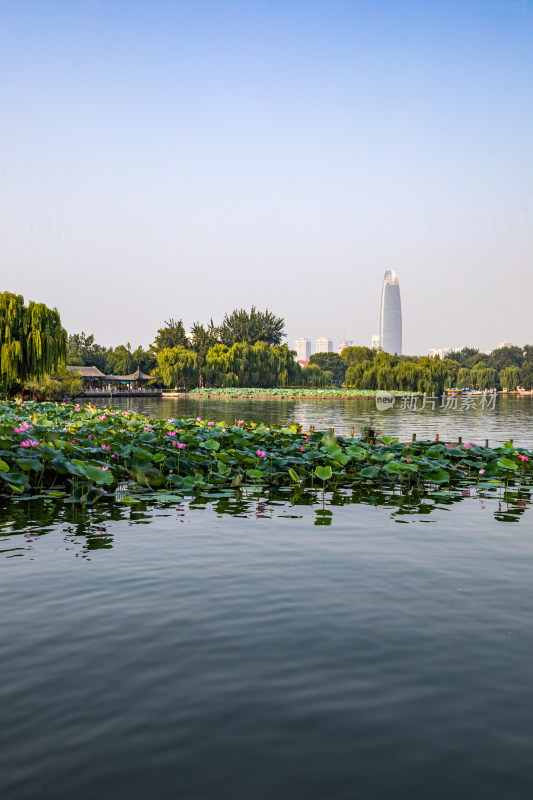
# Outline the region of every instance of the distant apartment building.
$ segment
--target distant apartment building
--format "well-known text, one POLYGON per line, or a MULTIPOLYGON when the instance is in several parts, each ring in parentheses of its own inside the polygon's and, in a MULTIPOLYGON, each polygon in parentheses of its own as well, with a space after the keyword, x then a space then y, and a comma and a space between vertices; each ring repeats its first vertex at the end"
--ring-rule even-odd
POLYGON ((372 341, 371 348, 376 350, 380 349, 380 334, 376 334, 372 336, 372 341))
POLYGON ((296 351, 296 361, 308 361, 310 357, 311 353, 311 340, 302 337, 295 340, 294 344, 294 348, 296 351))
POLYGON ((428 351, 428 356, 431 358, 437 358, 444 359, 452 352, 452 348, 430 348, 428 351))
POLYGON ((316 353, 333 352, 333 340, 325 337, 316 339, 316 353))
POLYGON ((353 346, 354 343, 353 340, 348 340, 345 339, 341 340, 337 349, 337 353, 340 354, 344 348, 348 347, 353 346))

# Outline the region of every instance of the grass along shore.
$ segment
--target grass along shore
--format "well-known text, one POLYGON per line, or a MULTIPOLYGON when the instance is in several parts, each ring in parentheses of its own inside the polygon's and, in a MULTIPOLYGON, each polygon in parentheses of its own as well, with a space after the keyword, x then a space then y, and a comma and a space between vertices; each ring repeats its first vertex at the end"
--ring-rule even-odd
MULTIPOLYGON (((363 390, 335 388, 320 389, 316 388, 309 389, 289 388, 255 388, 245 387, 241 388, 231 387, 232 388, 196 388, 188 392, 170 391, 164 389, 162 397, 209 397, 259 399, 269 398, 296 399, 326 399, 337 398, 341 399, 362 398, 373 398, 377 395, 377 390, 363 390)), ((418 396, 422 393, 394 390, 388 393, 396 397, 409 396, 418 396)))

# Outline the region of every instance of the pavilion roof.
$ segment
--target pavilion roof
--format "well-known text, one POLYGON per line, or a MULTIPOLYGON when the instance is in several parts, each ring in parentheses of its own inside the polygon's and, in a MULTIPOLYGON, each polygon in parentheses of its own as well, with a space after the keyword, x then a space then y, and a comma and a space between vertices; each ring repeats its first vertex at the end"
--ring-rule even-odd
POLYGON ((89 378, 106 378, 105 374, 99 370, 96 366, 87 366, 67 365, 67 371, 73 373, 79 373, 82 377, 89 378))
POLYGON ((107 380, 112 381, 141 381, 154 380, 154 377, 144 373, 138 368, 134 373, 127 375, 109 375, 105 376, 107 380))

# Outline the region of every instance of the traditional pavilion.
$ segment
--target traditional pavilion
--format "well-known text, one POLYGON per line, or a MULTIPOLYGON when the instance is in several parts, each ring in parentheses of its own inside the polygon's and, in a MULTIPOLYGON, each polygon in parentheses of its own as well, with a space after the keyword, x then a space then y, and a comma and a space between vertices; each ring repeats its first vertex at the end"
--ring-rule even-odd
POLYGON ((153 376, 143 373, 139 368, 133 373, 126 375, 105 375, 95 366, 67 366, 67 371, 80 374, 83 380, 83 394, 90 395, 111 396, 117 394, 123 394, 136 395, 140 393, 161 394, 161 389, 145 389, 146 382, 156 380, 153 376))

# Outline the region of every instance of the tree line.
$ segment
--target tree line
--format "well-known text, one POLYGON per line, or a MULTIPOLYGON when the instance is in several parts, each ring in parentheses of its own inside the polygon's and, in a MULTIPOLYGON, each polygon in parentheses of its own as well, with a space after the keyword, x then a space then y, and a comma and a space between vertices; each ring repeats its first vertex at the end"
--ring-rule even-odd
POLYGON ((445 359, 413 356, 394 356, 363 347, 349 347, 342 351, 340 357, 345 369, 342 379, 346 385, 361 389, 406 390, 424 392, 440 392, 445 388, 466 388, 482 390, 497 389, 515 390, 519 385, 526 389, 533 389, 533 345, 521 347, 501 347, 487 354, 473 348, 466 348, 445 359))
POLYGON ((468 347, 444 359, 421 356, 395 356, 363 346, 347 347, 340 353, 318 353, 311 356, 309 366, 302 368, 294 359, 294 354, 284 342, 284 320, 268 311, 238 309, 225 315, 221 325, 194 323, 188 336, 181 320, 170 319, 160 328, 148 350, 140 346, 133 350, 130 344, 107 348, 96 343, 94 335, 82 333, 68 336, 61 323, 58 311, 37 303, 25 304, 22 296, 5 292, 0 295, 0 394, 14 394, 24 386, 35 392, 50 396, 63 392, 74 394, 78 388, 77 378, 66 372, 65 364, 76 366, 97 366, 104 374, 129 375, 139 367, 162 385, 189 388, 197 385, 219 387, 269 387, 346 385, 357 389, 414 391, 438 394, 445 388, 500 389, 533 388, 533 345, 501 347, 487 354, 468 347))

